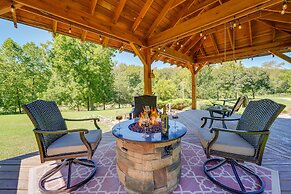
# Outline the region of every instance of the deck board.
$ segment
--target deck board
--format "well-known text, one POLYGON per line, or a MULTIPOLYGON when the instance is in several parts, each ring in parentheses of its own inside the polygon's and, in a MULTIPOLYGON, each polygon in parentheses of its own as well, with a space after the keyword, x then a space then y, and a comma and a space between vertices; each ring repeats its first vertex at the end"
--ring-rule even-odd
MULTIPOLYGON (((268 142, 267 143, 265 153, 263 159, 263 166, 279 171, 280 183, 282 194, 291 194, 291 130, 291 119, 282 118, 278 118, 271 128, 271 134, 268 142)), ((29 169, 40 164, 38 153, 35 152, 0 161, 0 193, 10 194, 17 193, 21 194, 23 193, 27 193, 28 189, 29 169)), ((183 140, 192 143, 199 145, 199 140, 197 137, 197 130, 201 123, 200 117, 204 116, 208 116, 208 112, 196 110, 194 111, 187 111, 179 113, 179 121, 185 124, 188 130, 187 134, 183 138, 183 140)), ((103 134, 102 142, 99 144, 102 145, 115 141, 115 139, 111 132, 108 132, 103 134)), ((230 128, 234 128, 237 122, 232 122, 227 126, 230 128)), ((220 123, 214 123, 214 126, 222 127, 220 123)))

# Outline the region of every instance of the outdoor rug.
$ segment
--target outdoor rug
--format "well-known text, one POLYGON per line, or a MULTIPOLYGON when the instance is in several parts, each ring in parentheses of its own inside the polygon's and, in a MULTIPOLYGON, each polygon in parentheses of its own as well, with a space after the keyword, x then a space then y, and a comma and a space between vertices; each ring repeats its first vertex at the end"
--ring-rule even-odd
MULTIPOLYGON (((180 184, 178 186, 172 193, 175 194, 202 194, 207 193, 211 194, 218 193, 228 193, 212 183, 206 176, 203 171, 203 164, 206 159, 204 152, 201 147, 193 144, 182 141, 182 149, 181 158, 182 168, 180 184)), ((97 163, 97 171, 95 175, 88 183, 72 193, 83 193, 112 194, 124 194, 126 193, 119 182, 116 170, 115 145, 115 142, 105 145, 99 146, 92 159, 97 163)), ((279 178, 278 173, 279 172, 249 163, 244 163, 259 175, 262 177, 266 184, 264 193, 269 193, 280 194, 279 178)), ((44 173, 55 165, 55 163, 45 163, 37 167, 30 169, 29 176, 29 193, 40 193, 38 186, 38 181, 44 173)), ((225 183, 238 187, 231 169, 230 165, 224 165, 224 168, 219 168, 222 170, 215 170, 215 176, 225 183)), ((55 179, 46 185, 50 189, 64 185, 64 177, 66 177, 66 170, 65 170, 56 175, 56 179, 55 179)), ((79 167, 75 166, 72 170, 72 176, 81 178, 88 175, 88 169, 85 167, 79 167)), ((244 173, 239 171, 241 180, 246 184, 248 188, 257 188, 258 186, 256 182, 251 178, 248 178, 244 173)))

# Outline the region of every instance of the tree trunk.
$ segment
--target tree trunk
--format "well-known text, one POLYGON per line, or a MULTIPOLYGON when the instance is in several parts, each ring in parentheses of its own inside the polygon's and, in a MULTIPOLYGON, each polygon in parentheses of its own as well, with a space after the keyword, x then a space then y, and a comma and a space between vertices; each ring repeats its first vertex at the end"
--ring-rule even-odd
POLYGON ((91 110, 90 109, 90 97, 88 97, 87 100, 87 111, 91 110))
POLYGON ((105 107, 106 103, 104 101, 103 103, 103 110, 105 110, 105 107))
POLYGON ((17 96, 17 105, 18 103, 19 114, 21 114, 21 104, 19 94, 19 90, 20 89, 16 88, 17 96))
POLYGON ((120 93, 118 93, 118 108, 120 109, 121 108, 120 97, 120 93))
POLYGON ((252 89, 252 94, 254 100, 255 98, 255 93, 254 89, 252 89))

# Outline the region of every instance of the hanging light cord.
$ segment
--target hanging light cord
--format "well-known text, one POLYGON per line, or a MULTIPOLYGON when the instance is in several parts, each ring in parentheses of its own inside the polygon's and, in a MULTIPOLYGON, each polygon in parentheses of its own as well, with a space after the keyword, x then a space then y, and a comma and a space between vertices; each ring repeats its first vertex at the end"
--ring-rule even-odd
POLYGON ((225 22, 224 27, 224 60, 226 63, 226 29, 227 27, 225 22))

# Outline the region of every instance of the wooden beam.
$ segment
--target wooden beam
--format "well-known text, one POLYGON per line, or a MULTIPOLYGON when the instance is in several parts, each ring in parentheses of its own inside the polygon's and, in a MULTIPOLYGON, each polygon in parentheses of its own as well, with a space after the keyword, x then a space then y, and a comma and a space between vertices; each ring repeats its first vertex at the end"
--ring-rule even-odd
POLYGON ((92 16, 94 14, 98 1, 99 0, 91 0, 90 12, 92 16))
POLYGON ((219 49, 216 42, 215 38, 213 34, 209 34, 210 37, 213 45, 214 46, 217 53, 219 54, 219 52, 220 54, 219 49))
POLYGON ((81 38, 81 42, 84 42, 86 39, 87 35, 87 31, 85 30, 83 30, 82 33, 81 38))
POLYGON ((148 45, 151 46, 160 45, 174 40, 178 38, 182 38, 194 33, 198 33, 200 31, 204 31, 208 29, 213 28, 228 22, 232 21, 234 16, 240 18, 256 12, 261 9, 277 4, 281 2, 281 0, 245 0, 243 1, 231 0, 223 4, 210 10, 203 14, 195 17, 177 25, 176 26, 159 33, 155 35, 148 40, 148 45))
POLYGON ((171 8, 171 9, 175 8, 185 2, 187 0, 175 0, 172 5, 171 8))
POLYGON ((162 50, 158 51, 160 54, 166 56, 177 59, 177 60, 182 61, 189 63, 189 62, 192 63, 194 62, 193 58, 186 55, 171 48, 168 47, 167 46, 165 51, 162 50))
POLYGON ((55 20, 53 20, 53 29, 52 27, 53 31, 52 29, 53 33, 53 37, 55 37, 57 32, 57 21, 55 20))
POLYGON ((200 51, 204 57, 205 55, 206 57, 206 53, 205 50, 203 46, 203 44, 201 44, 200 51))
POLYGON ((141 38, 134 35, 129 31, 116 26, 109 22, 105 22, 97 19, 94 19, 91 14, 86 11, 79 8, 80 4, 76 1, 70 0, 61 0, 63 1, 55 0, 14 0, 17 2, 27 6, 25 10, 48 18, 56 20, 63 23, 70 24, 75 27, 99 34, 103 34, 108 37, 112 39, 116 39, 120 41, 129 42, 133 42, 139 45, 144 45, 145 43, 141 39, 141 38), (70 5, 70 9, 66 9, 68 5, 70 5))
POLYGON ((217 0, 206 0, 204 1, 203 1, 197 5, 193 6, 191 6, 191 7, 187 12, 186 11, 182 17, 183 18, 185 18, 189 16, 198 11, 201 11, 211 5, 217 2, 217 0))
MULTIPOLYGON (((262 45, 249 47, 240 48, 235 51, 235 58, 238 59, 242 59, 248 57, 255 56, 261 54, 261 55, 265 55, 269 53, 269 50, 276 49, 282 49, 291 47, 291 41, 288 37, 275 42, 274 42, 262 45)), ((221 53, 217 54, 209 55, 205 57, 198 57, 196 61, 194 62, 199 63, 209 62, 210 64, 219 62, 224 61, 225 57, 224 54, 226 54, 226 61, 233 60, 233 51, 231 50, 225 53, 221 53)))
POLYGON ((281 32, 286 33, 290 35, 291 35, 291 33, 287 31, 286 31, 283 29, 279 28, 272 23, 271 22, 258 19, 259 20, 255 20, 258 21, 268 26, 281 32))
POLYGON ((147 30, 146 37, 150 37, 156 28, 168 12, 170 9, 174 1, 175 0, 168 0, 166 4, 164 5, 162 10, 161 11, 158 16, 152 24, 148 31, 147 30))
POLYGON ((113 18, 113 20, 112 20, 114 24, 116 24, 118 20, 125 5, 126 1, 127 0, 120 0, 120 1, 118 5, 115 10, 113 18))
POLYGON ((273 54, 282 59, 291 64, 291 58, 288 56, 282 53, 278 52, 274 50, 270 50, 269 52, 273 54))
POLYGON ((102 44, 103 47, 107 47, 109 40, 109 38, 105 37, 104 38, 102 44))
POLYGON ((205 65, 207 65, 208 62, 206 62, 204 63, 199 65, 195 71, 195 72, 193 73, 198 74, 205 65))
POLYGON ((182 43, 183 45, 183 47, 179 46, 181 47, 177 50, 180 51, 182 51, 183 54, 184 53, 186 52, 183 52, 183 50, 187 49, 188 45, 189 47, 193 41, 193 40, 197 35, 198 34, 193 34, 193 35, 189 37, 186 41, 182 43))
POLYGON ((272 15, 265 16, 260 18, 260 19, 265 20, 284 23, 288 24, 291 24, 291 19, 290 15, 289 18, 287 15, 275 14, 270 14, 272 15))
POLYGON ((13 9, 13 11, 11 11, 13 21, 15 29, 16 27, 17 29, 17 22, 16 9, 13 9))
POLYGON ((130 42, 130 45, 134 52, 139 58, 144 65, 147 64, 146 59, 143 53, 141 53, 137 47, 136 47, 134 43, 130 42))
POLYGON ((185 45, 183 51, 182 49, 182 53, 186 53, 192 49, 196 44, 197 46, 197 43, 203 38, 198 34, 196 34, 194 38, 187 44, 189 45, 185 45))
MULTIPOLYGON (((2 0, 0 3, 0 15, 1 15, 11 12, 11 1, 6 0, 2 0)), ((14 9, 18 9, 22 7, 22 5, 20 4, 14 4, 14 9)))
POLYGON ((253 44, 253 39, 252 26, 252 22, 250 21, 248 22, 249 26, 248 24, 249 28, 249 32, 250 42, 250 46, 254 45, 253 44))
POLYGON ((276 29, 273 29, 272 36, 272 41, 275 42, 276 38, 276 29))
POLYGON ((135 32, 141 22, 146 14, 148 10, 153 2, 153 0, 147 0, 141 11, 135 21, 131 28, 132 31, 135 32))

